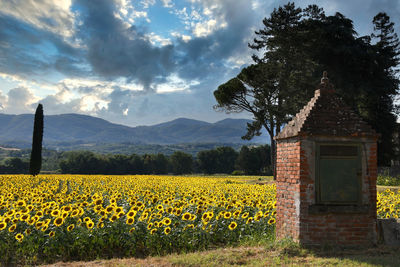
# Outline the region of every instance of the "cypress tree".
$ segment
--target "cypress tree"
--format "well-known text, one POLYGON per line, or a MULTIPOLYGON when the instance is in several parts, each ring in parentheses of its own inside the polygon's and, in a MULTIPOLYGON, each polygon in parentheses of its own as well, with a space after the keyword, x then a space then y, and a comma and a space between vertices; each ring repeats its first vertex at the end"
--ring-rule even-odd
POLYGON ((36 176, 40 172, 42 161, 42 150, 43 128, 44 124, 43 119, 43 108, 42 104, 39 104, 35 112, 34 125, 32 143, 32 148, 31 153, 29 170, 31 175, 36 176))

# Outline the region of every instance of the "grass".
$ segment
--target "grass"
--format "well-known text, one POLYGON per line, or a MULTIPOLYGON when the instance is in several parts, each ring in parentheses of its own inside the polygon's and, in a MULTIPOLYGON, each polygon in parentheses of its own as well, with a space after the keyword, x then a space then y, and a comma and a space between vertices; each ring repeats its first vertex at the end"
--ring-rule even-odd
POLYGON ((387 189, 388 189, 396 193, 397 192, 400 190, 400 186, 383 186, 377 185, 377 191, 381 193, 382 192, 386 190, 387 189))
POLYGON ((399 248, 394 248, 379 246, 379 247, 363 249, 351 249, 329 248, 308 249, 303 248, 298 244, 288 241, 277 243, 271 243, 255 246, 245 246, 221 248, 200 252, 181 254, 173 254, 162 257, 150 257, 143 259, 129 258, 131 259, 122 259, 102 260, 87 262, 58 263, 45 266, 66 266, 70 267, 81 266, 179 266, 198 267, 250 266, 254 267, 263 266, 400 266, 399 248))

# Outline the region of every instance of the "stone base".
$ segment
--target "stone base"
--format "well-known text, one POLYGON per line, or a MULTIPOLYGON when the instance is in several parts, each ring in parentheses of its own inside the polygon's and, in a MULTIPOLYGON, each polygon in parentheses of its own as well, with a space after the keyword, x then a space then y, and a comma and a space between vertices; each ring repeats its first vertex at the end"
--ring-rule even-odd
POLYGON ((396 219, 392 218, 390 219, 378 219, 377 222, 379 233, 379 242, 386 244, 384 245, 393 246, 400 246, 400 219, 396 219))

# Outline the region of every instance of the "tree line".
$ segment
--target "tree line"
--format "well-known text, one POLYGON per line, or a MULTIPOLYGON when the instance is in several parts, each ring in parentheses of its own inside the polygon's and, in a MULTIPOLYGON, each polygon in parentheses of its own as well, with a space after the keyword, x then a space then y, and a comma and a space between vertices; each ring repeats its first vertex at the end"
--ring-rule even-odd
MULTIPOLYGON (((175 175, 196 173, 213 174, 219 173, 224 174, 272 175, 271 169, 270 146, 267 145, 249 147, 243 145, 239 152, 230 147, 224 146, 218 147, 214 149, 200 151, 195 157, 185 152, 177 151, 171 155, 167 156, 161 153, 140 155, 134 154, 128 155, 118 154, 114 155, 110 154, 100 154, 88 151, 76 151, 48 153, 43 160, 44 169, 55 171, 66 174, 101 174, 108 175, 139 174, 175 174, 175 175)), ((0 173, 25 174, 29 173, 29 160, 14 157, 6 160, 0 164, 0 173)))

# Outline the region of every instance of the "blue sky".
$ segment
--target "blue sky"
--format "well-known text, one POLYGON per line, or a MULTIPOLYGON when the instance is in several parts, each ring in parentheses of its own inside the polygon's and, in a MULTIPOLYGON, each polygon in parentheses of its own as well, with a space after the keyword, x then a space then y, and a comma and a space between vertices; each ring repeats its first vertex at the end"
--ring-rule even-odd
MULTIPOLYGON (((113 122, 132 126, 151 125, 181 117, 203 120, 211 122, 226 118, 250 118, 250 114, 227 114, 215 112, 212 107, 216 104, 212 92, 221 84, 238 74, 242 68, 252 63, 251 50, 246 46, 254 37, 254 31, 262 28, 262 19, 288 1, 268 0, 83 0, 0 0, 0 112, 10 114, 33 113, 38 103, 43 103, 45 114, 79 113, 100 117, 113 122)), ((295 1, 296 6, 303 7, 317 3, 329 15, 339 12, 353 20, 357 32, 360 36, 372 33, 372 17, 381 11, 386 12, 395 24, 396 31, 400 34, 400 0, 331 0, 309 1, 295 1)))

